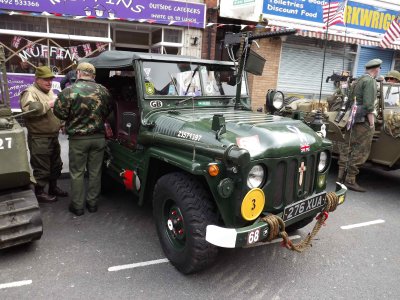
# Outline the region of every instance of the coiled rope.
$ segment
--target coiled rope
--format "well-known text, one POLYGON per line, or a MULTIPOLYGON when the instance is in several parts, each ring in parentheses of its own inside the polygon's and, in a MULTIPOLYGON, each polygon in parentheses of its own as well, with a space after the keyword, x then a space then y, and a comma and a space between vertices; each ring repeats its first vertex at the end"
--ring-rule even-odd
POLYGON ((278 216, 274 215, 269 215, 262 218, 269 226, 268 242, 280 236, 283 240, 282 245, 288 249, 294 251, 298 252, 302 252, 306 249, 310 247, 312 239, 316 236, 320 229, 325 223, 328 217, 328 213, 335 211, 339 203, 339 197, 333 192, 329 192, 326 196, 327 203, 322 212, 316 217, 317 221, 313 229, 303 240, 296 244, 295 244, 289 239, 288 235, 285 230, 285 224, 283 220, 278 216))

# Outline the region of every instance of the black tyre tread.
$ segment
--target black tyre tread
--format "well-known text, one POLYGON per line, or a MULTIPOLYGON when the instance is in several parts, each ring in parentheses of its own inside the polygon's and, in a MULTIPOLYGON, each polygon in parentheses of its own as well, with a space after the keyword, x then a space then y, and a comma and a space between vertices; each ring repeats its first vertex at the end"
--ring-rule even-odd
MULTIPOLYGON (((187 233, 187 239, 186 243, 192 245, 192 248, 188 250, 189 254, 184 263, 171 261, 171 263, 183 273, 187 274, 199 271, 210 265, 214 260, 218 252, 217 248, 205 240, 206 226, 210 224, 217 224, 217 216, 214 204, 210 201, 210 197, 208 193, 200 183, 192 176, 182 173, 177 172, 168 174, 159 179, 154 189, 153 202, 153 207, 154 217, 157 218, 157 204, 164 195, 164 189, 174 191, 178 195, 180 199, 174 199, 184 215, 185 225, 186 230, 190 232, 190 237, 187 233), (188 225, 187 219, 190 219, 190 225, 188 225)), ((162 241, 163 237, 161 235, 163 234, 157 226, 157 231, 159 235, 162 246, 167 256, 170 250, 166 248, 162 241)))

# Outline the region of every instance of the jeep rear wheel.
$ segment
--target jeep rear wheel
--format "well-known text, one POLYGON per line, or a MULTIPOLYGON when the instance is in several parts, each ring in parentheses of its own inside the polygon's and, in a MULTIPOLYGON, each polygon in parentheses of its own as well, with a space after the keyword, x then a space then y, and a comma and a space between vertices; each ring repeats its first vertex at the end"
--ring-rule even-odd
POLYGON ((153 214, 155 219, 157 231, 163 250, 167 257, 176 268, 182 273, 187 274, 195 272, 205 268, 214 261, 217 254, 217 248, 209 243, 205 240, 206 230, 207 225, 217 223, 217 216, 208 192, 204 188, 194 177, 181 173, 171 173, 160 178, 155 186, 153 198, 153 214))

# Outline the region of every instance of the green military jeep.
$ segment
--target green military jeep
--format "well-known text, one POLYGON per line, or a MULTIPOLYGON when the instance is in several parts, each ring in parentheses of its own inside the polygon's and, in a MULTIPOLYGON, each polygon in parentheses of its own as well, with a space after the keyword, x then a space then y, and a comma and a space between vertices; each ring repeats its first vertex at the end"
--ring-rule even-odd
MULTIPOLYGON (((246 73, 239 73, 234 62, 204 60, 191 57, 117 51, 107 51, 94 58, 85 59, 96 67, 96 81, 107 87, 111 93, 114 110, 109 122, 112 132, 108 137, 103 173, 105 184, 112 179, 122 184, 136 195, 140 204, 151 200, 157 230, 162 247, 167 257, 178 270, 186 274, 198 271, 208 266, 216 256, 218 247, 236 248, 267 240, 270 232, 270 227, 262 218, 268 215, 276 215, 292 230, 306 226, 325 207, 327 200, 326 183, 331 160, 331 143, 301 121, 251 111, 246 73)), ((346 188, 337 182, 336 192, 332 193, 341 205, 345 199, 346 188)))
MULTIPOLYGON (((385 170, 396 170, 400 168, 400 84, 388 83, 381 81, 377 81, 378 91, 378 96, 375 102, 375 132, 371 147, 371 151, 368 159, 364 166, 378 168, 385 170)), ((281 108, 274 112, 275 115, 288 116, 300 115, 306 122, 310 122, 315 118, 315 113, 318 108, 323 111, 322 117, 327 127, 325 136, 333 142, 333 155, 338 156, 341 147, 345 142, 344 135, 351 110, 352 101, 346 96, 350 93, 344 89, 339 89, 332 97, 322 101, 306 99, 293 98, 285 103, 281 108)), ((341 84, 347 85, 348 78, 344 78, 341 84)))

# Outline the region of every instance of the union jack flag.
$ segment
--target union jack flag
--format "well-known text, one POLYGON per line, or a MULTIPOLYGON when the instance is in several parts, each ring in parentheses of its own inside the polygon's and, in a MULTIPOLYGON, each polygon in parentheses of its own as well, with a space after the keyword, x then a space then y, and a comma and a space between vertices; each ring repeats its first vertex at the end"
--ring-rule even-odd
POLYGON ((388 48, 399 36, 400 38, 400 23, 399 16, 393 20, 388 29, 385 33, 380 43, 380 46, 384 48, 388 48))
POLYGON ((85 56, 89 55, 92 51, 91 47, 89 43, 85 44, 82 45, 82 46, 85 53, 85 56))
POLYGON ((78 49, 77 46, 74 46, 70 47, 70 48, 72 56, 72 59, 79 59, 80 57, 78 53, 78 49))
POLYGON ((349 118, 347 122, 347 127, 346 125, 347 130, 351 130, 349 129, 352 128, 353 124, 354 124, 356 112, 357 110, 357 105, 355 100, 353 106, 352 104, 351 112, 349 118))
POLYGON ((98 42, 96 42, 96 48, 97 48, 99 52, 101 52, 105 51, 106 44, 98 42))
POLYGON ((348 0, 344 0, 343 2, 330 2, 330 1, 322 6, 323 10, 323 21, 326 25, 326 27, 328 27, 339 23, 344 24, 346 24, 345 17, 345 12, 348 0))
POLYGON ((14 36, 11 43, 12 47, 17 48, 19 47, 22 37, 18 36, 14 36))
POLYGON ((300 149, 302 153, 305 152, 311 151, 310 150, 310 145, 308 144, 304 144, 300 146, 300 149))
POLYGON ((33 55, 34 50, 35 46, 35 43, 34 43, 30 41, 29 41, 27 45, 26 50, 27 52, 33 55))

